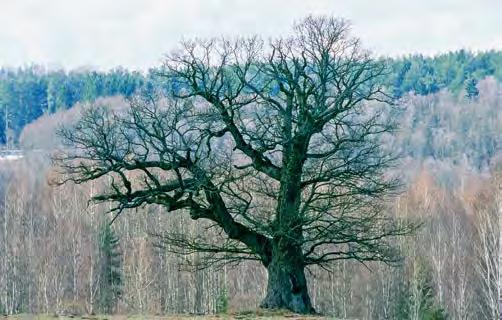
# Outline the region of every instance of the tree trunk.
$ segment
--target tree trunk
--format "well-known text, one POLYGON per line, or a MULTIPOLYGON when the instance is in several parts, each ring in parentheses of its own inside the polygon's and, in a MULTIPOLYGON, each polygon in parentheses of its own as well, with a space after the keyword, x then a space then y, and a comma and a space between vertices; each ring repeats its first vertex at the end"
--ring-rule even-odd
POLYGON ((273 257, 271 263, 267 266, 268 276, 267 294, 260 306, 267 309, 287 309, 297 313, 307 314, 308 313, 315 313, 309 296, 304 269, 304 265, 301 263, 301 259, 296 258, 300 255, 283 254, 282 257, 273 257))
POLYGON ((278 199, 277 215, 275 225, 278 236, 274 238, 272 246, 272 254, 270 262, 267 266, 268 276, 267 294, 260 307, 272 309, 284 308, 297 313, 315 313, 309 296, 304 269, 303 255, 301 246, 303 242, 302 227, 302 220, 299 211, 301 199, 301 182, 302 168, 305 160, 303 156, 307 150, 309 137, 301 136, 288 146, 285 152, 288 156, 283 159, 283 165, 288 169, 283 171, 278 199))

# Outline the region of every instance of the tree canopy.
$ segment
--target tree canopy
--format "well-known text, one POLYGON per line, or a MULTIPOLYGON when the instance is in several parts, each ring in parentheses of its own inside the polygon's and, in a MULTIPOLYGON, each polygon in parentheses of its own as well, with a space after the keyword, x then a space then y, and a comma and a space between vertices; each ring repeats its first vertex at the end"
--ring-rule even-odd
POLYGON ((360 47, 359 40, 350 36, 348 24, 344 20, 328 17, 308 17, 295 25, 292 35, 266 42, 258 38, 197 40, 184 42, 179 50, 169 55, 159 74, 170 82, 177 81, 179 85, 167 95, 145 92, 131 101, 130 109, 115 112, 102 108, 90 108, 76 125, 60 131, 71 150, 56 157, 66 174, 64 181, 82 183, 107 176, 111 181, 109 190, 94 197, 96 201, 111 201, 117 205, 112 209, 118 215, 122 210, 152 204, 161 205, 168 212, 188 212, 193 220, 204 219, 212 223, 224 240, 194 239, 169 230, 161 237, 177 253, 208 252, 207 262, 232 262, 248 259, 258 260, 267 268, 269 276, 267 294, 262 304, 264 308, 284 308, 303 313, 313 312, 304 269, 312 265, 328 266, 331 262, 343 259, 392 263, 400 259, 392 244, 392 238, 411 233, 415 225, 397 220, 385 211, 385 200, 395 192, 399 182, 388 173, 395 159, 382 145, 382 136, 391 133, 393 128, 386 110, 392 98, 384 91, 381 78, 385 75, 385 66, 360 47))

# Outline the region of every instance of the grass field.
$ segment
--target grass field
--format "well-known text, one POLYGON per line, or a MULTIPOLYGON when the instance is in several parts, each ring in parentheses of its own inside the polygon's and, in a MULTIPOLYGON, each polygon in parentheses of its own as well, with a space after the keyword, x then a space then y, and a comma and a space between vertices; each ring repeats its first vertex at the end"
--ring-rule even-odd
POLYGON ((277 312, 244 312, 220 315, 183 315, 161 316, 133 315, 110 315, 76 316, 63 316, 39 314, 24 314, 9 316, 4 316, 3 319, 14 320, 29 320, 33 319, 38 320, 118 320, 175 320, 179 319, 184 320, 196 319, 194 320, 239 319, 288 319, 295 320, 306 319, 310 320, 325 319, 335 319, 331 317, 315 316, 309 316, 294 314, 287 312, 275 311, 277 312))

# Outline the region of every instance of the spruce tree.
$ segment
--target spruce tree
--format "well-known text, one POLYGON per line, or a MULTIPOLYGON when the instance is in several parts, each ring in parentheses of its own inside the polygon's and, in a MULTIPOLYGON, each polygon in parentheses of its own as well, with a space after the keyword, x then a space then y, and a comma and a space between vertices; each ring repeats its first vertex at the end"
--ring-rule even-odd
POLYGON ((436 293, 431 269, 426 260, 419 258, 414 264, 412 273, 406 277, 407 279, 403 283, 399 283, 396 289, 398 290, 396 299, 394 319, 405 320, 417 319, 424 320, 445 320, 449 318, 446 312, 435 299, 436 293))
POLYGON ((122 263, 118 237, 115 233, 108 221, 104 221, 100 233, 100 255, 101 263, 100 286, 100 297, 99 301, 100 307, 100 311, 106 313, 112 313, 114 310, 116 305, 122 294, 122 263))
POLYGON ((470 78, 466 80, 465 84, 466 96, 467 98, 472 100, 477 98, 479 94, 479 91, 477 87, 477 80, 474 78, 470 78))

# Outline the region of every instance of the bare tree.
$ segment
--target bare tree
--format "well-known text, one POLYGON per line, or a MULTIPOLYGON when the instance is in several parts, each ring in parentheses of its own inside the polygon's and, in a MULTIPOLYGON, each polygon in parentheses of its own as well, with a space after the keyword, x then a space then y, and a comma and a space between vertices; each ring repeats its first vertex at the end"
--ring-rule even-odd
POLYGON ((501 264, 502 220, 502 207, 500 182, 501 178, 500 173, 495 172, 494 176, 486 191, 478 194, 478 202, 474 207, 477 220, 475 226, 476 230, 474 246, 475 246, 476 262, 475 269, 478 282, 478 297, 477 302, 479 310, 479 315, 486 319, 500 319, 501 315, 501 290, 502 268, 501 264))
POLYGON ((326 268, 334 261, 346 259, 392 263, 400 259, 390 242, 393 237, 409 234, 415 227, 411 224, 397 221, 386 213, 386 198, 394 193, 399 181, 387 174, 395 159, 381 147, 381 137, 393 130, 385 109, 389 100, 379 84, 386 67, 360 48, 359 41, 349 36, 348 24, 343 20, 327 17, 309 17, 295 25, 291 36, 266 43, 257 38, 230 40, 201 40, 184 42, 181 50, 168 56, 161 73, 174 88, 167 97, 145 94, 132 100, 130 109, 113 112, 105 108, 90 108, 75 126, 60 130, 70 150, 54 157, 66 174, 61 182, 83 183, 108 176, 111 181, 109 191, 95 196, 97 202, 114 202, 117 216, 125 209, 151 204, 161 205, 169 212, 188 212, 193 220, 206 219, 213 231, 206 237, 190 238, 187 234, 171 231, 161 234, 167 248, 180 254, 207 253, 199 261, 221 264, 246 260, 259 260, 268 272, 267 294, 261 305, 265 308, 284 308, 303 313, 314 312, 307 288, 305 269, 313 264, 326 268))

